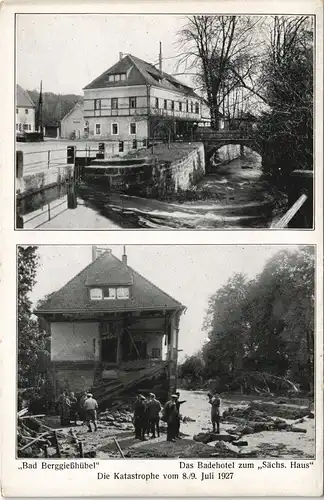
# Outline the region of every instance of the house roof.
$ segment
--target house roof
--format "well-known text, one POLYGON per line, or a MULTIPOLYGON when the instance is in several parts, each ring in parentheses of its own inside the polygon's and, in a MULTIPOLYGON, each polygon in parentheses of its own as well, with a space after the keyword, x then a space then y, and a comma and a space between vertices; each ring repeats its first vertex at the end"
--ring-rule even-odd
POLYGON ((16 84, 16 106, 19 107, 30 108, 34 108, 35 106, 27 91, 23 89, 20 85, 16 84))
POLYGON ((193 90, 192 88, 182 83, 172 76, 164 72, 161 73, 155 66, 141 59, 130 54, 128 54, 90 83, 83 88, 88 89, 105 88, 126 86, 145 85, 150 85, 182 93, 189 96, 201 99, 193 90), (114 74, 120 74, 122 73, 126 73, 126 79, 122 81, 110 82, 108 80, 109 75, 114 74))
POLYGON ((40 316, 53 313, 119 312, 122 311, 172 309, 178 309, 183 307, 181 303, 177 301, 116 257, 109 251, 102 254, 59 290, 51 295, 34 313, 40 316), (131 285, 131 293, 129 299, 104 300, 90 300, 89 293, 89 286, 103 286, 116 285, 120 285, 124 286, 131 285))
POLYGON ((77 108, 80 108, 83 113, 84 107, 84 106, 83 102, 77 102, 68 112, 61 120, 62 121, 69 117, 77 108))

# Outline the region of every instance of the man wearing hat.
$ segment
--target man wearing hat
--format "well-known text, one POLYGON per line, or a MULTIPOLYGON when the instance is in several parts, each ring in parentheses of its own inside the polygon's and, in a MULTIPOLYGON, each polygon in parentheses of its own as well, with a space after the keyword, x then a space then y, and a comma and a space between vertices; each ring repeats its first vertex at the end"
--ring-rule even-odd
POLYGON ((97 414, 98 404, 91 393, 87 393, 87 398, 84 403, 84 408, 86 416, 86 420, 88 427, 88 432, 92 432, 91 423, 91 421, 94 425, 94 430, 97 431, 97 414))
POLYGON ((145 398, 142 394, 138 394, 135 402, 134 413, 135 438, 138 439, 145 440, 145 433, 146 427, 145 423, 146 411, 146 402, 145 398))
POLYGON ((177 418, 176 431, 176 435, 174 436, 178 439, 181 439, 180 435, 180 405, 187 402, 185 401, 187 400, 180 401, 180 392, 176 392, 177 397, 176 404, 178 413, 177 418))
POLYGON ((149 395, 149 399, 147 403, 147 411, 149 423, 149 428, 152 435, 151 437, 154 438, 156 437, 155 433, 156 431, 159 438, 160 434, 159 422, 160 420, 160 412, 162 408, 160 403, 156 398, 154 393, 150 393, 149 395))
POLYGON ((177 429, 177 423, 178 413, 177 406, 176 402, 178 397, 176 394, 172 394, 170 400, 165 404, 164 411, 164 419, 167 424, 167 441, 171 441, 174 442, 176 437, 177 429))

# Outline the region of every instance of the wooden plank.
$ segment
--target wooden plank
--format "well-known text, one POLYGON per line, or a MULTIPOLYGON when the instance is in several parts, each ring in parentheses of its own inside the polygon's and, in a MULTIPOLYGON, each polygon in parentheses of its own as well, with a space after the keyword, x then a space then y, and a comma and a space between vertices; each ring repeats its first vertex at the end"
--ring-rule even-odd
POLYGON ((125 458, 125 456, 119 444, 117 439, 114 437, 113 439, 120 454, 122 458, 125 458))
POLYGON ((32 445, 33 444, 37 442, 43 438, 44 436, 48 435, 48 432, 46 432, 35 438, 29 443, 25 445, 21 448, 19 448, 19 451, 22 451, 26 449, 32 445))
POLYGON ((301 207, 305 202, 307 200, 307 196, 303 193, 299 198, 286 213, 281 219, 272 225, 271 224, 271 228, 276 229, 285 228, 296 214, 301 207))

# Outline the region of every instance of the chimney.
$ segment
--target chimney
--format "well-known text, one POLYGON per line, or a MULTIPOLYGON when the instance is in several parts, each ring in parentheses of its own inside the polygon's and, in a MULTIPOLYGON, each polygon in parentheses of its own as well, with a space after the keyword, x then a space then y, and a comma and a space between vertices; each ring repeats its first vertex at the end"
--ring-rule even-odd
POLYGON ((159 45, 159 70, 162 77, 162 43, 160 40, 159 45))
POLYGON ((94 261, 104 253, 108 252, 111 253, 111 249, 107 248, 108 247, 93 245, 92 248, 92 262, 94 261))
POLYGON ((123 58, 123 52, 119 52, 119 60, 122 60, 123 58))
POLYGON ((127 259, 126 248, 124 245, 123 250, 122 261, 126 266, 127 264, 127 259))

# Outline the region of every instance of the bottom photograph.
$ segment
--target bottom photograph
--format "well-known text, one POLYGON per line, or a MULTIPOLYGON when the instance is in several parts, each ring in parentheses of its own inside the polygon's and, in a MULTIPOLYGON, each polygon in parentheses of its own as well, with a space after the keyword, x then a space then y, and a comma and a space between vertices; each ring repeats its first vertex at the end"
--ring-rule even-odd
POLYGON ((164 458, 267 459, 310 459, 315 457, 314 354, 315 274, 315 247, 288 245, 42 245, 38 246, 17 246, 17 422, 16 457, 37 458, 159 459, 164 458))

